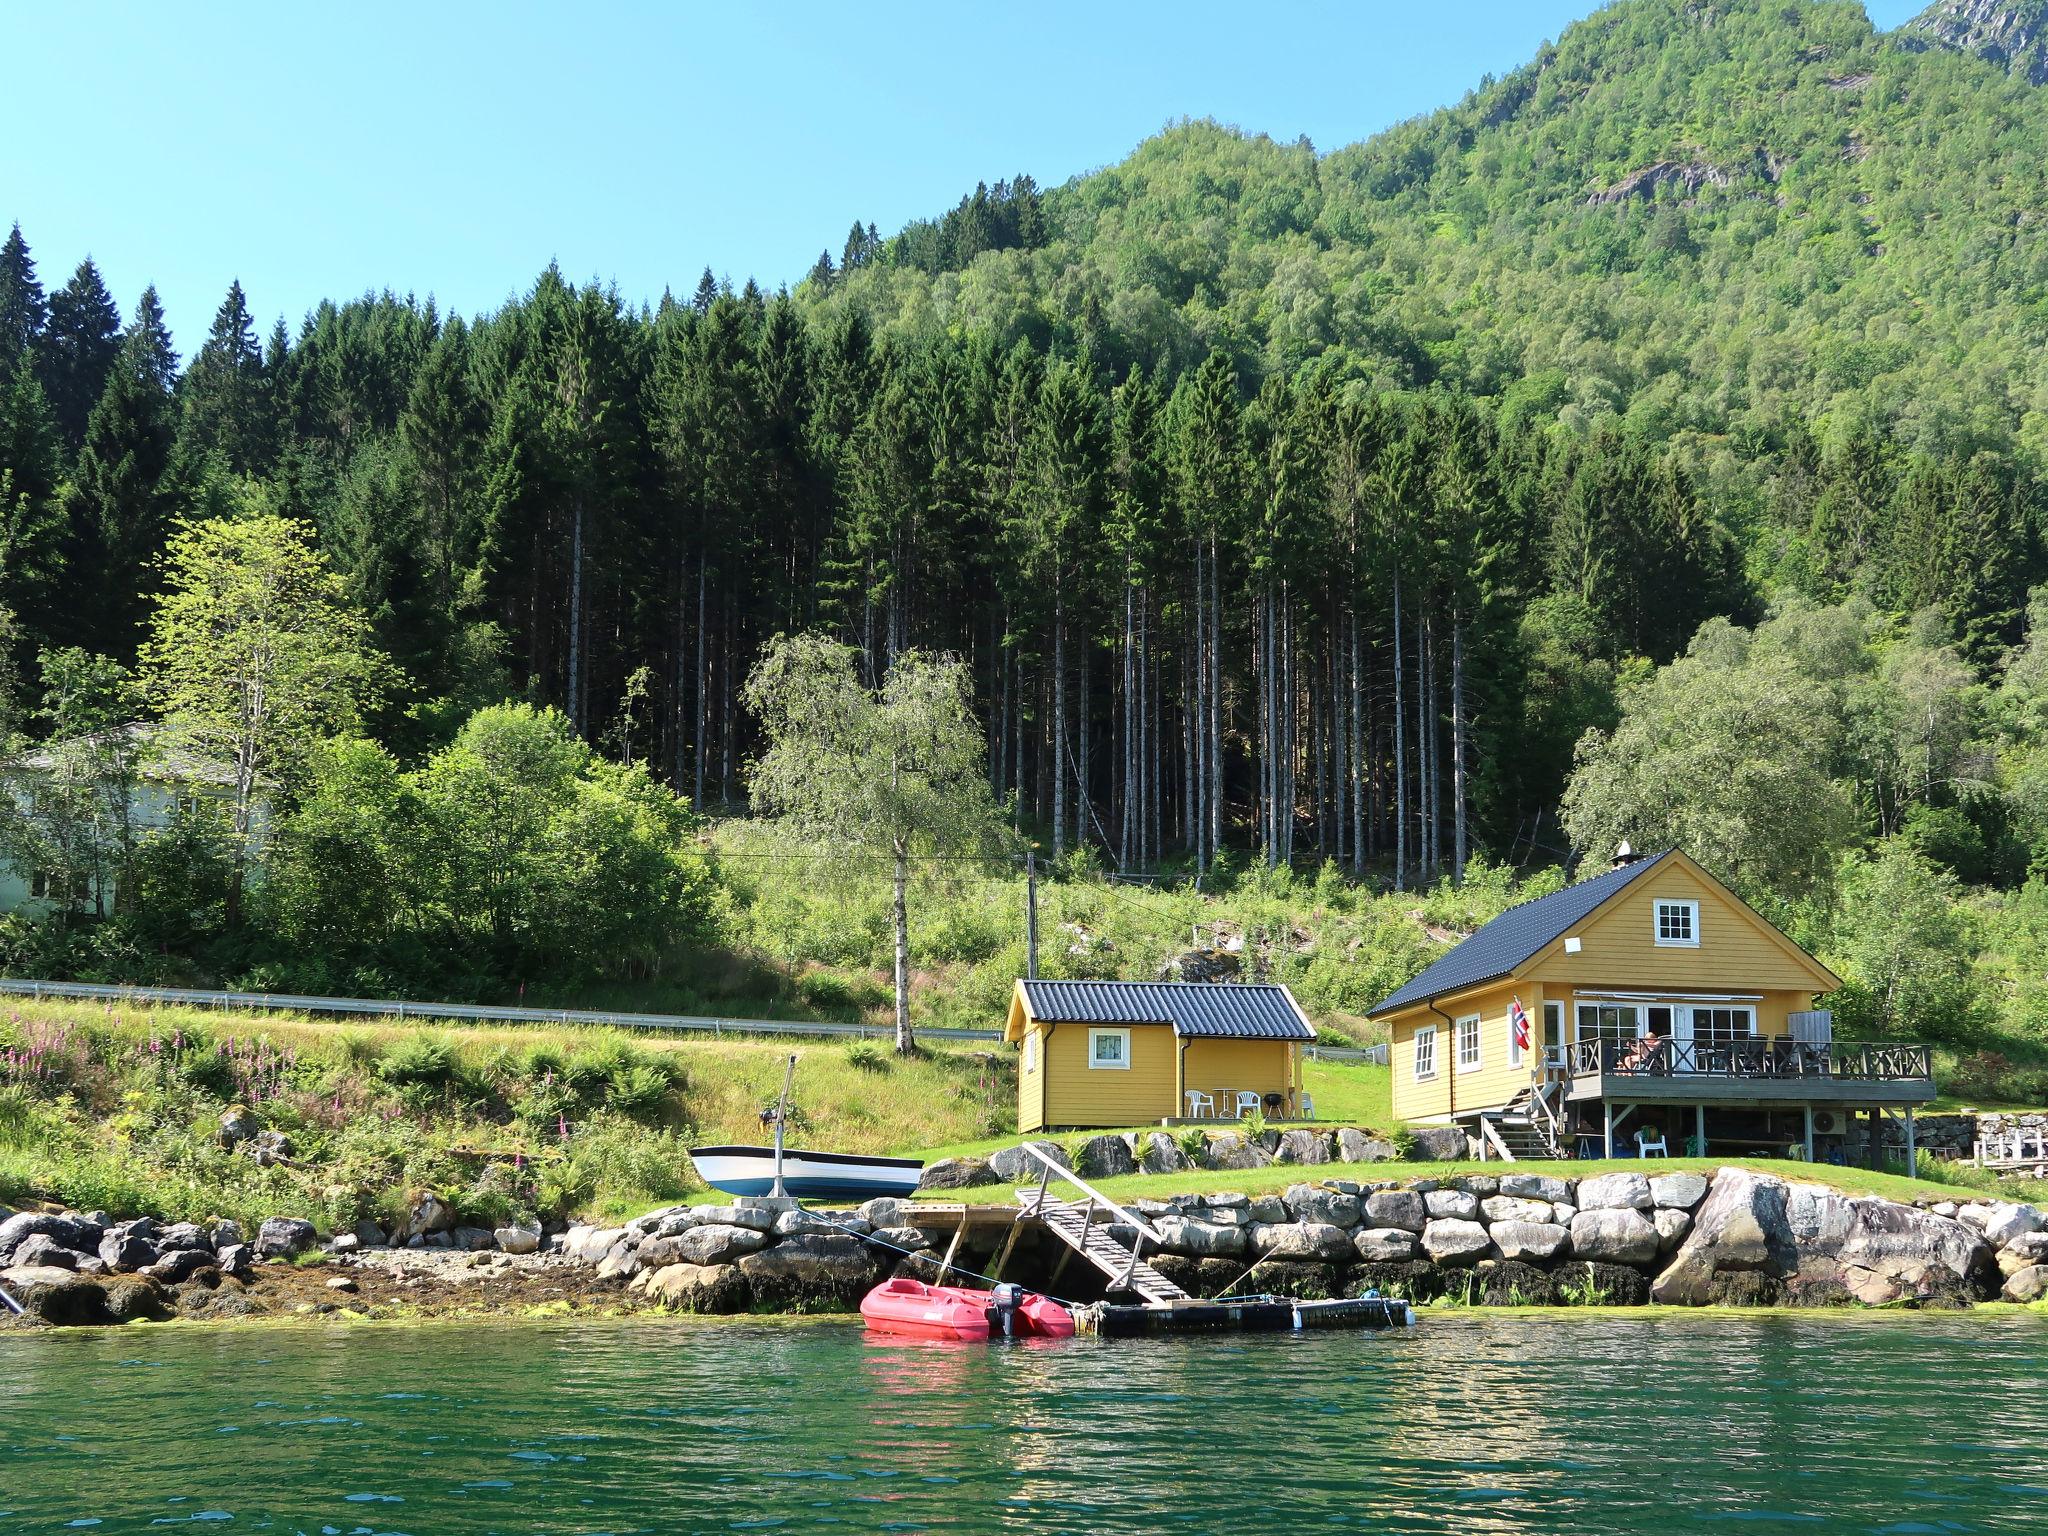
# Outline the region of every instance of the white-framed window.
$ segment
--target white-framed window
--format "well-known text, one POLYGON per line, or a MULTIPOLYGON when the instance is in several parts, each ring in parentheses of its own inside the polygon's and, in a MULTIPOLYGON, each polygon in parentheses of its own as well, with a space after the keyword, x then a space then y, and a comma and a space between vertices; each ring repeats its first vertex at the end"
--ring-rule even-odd
POLYGON ((1433 1024, 1417 1028, 1414 1038, 1414 1078, 1419 1081, 1434 1078, 1436 1071, 1436 1048, 1437 1026, 1433 1024))
POLYGON ((1474 1014, 1459 1018, 1456 1022, 1456 1053, 1457 1067, 1460 1072, 1475 1070, 1481 1066, 1481 1015, 1474 1014))
POLYGON ((1024 1040, 1022 1070, 1027 1074, 1037 1071, 1039 1062, 1039 1034, 1035 1030, 1026 1034, 1024 1040))
POLYGON ((1092 1029, 1088 1032, 1090 1069, 1126 1070, 1130 1069, 1130 1031, 1126 1029, 1092 1029))
POLYGON ((1654 942, 1660 946, 1676 946, 1697 947, 1699 943, 1699 903, 1695 900, 1659 900, 1654 903, 1654 942))

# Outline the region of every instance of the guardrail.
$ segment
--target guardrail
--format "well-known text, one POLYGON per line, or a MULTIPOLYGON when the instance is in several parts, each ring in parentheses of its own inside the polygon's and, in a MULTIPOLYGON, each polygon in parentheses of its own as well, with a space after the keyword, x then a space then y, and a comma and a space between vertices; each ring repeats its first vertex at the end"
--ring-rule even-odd
MULTIPOLYGON (((720 1039, 729 1036, 893 1038, 893 1027, 839 1022, 747 1019, 425 1002, 80 983, 0 978, 0 995, 103 1000, 219 1008, 259 1012, 284 1012, 431 1021, 582 1025, 709 1035, 720 1039)), ((991 1030, 920 1028, 920 1038, 956 1041, 996 1041, 1001 1033, 991 1030)))
POLYGON ((1385 1043, 1360 1048, 1313 1045, 1306 1047, 1305 1054, 1308 1059, 1342 1062, 1362 1063, 1383 1066, 1390 1066, 1391 1046, 1385 1043))

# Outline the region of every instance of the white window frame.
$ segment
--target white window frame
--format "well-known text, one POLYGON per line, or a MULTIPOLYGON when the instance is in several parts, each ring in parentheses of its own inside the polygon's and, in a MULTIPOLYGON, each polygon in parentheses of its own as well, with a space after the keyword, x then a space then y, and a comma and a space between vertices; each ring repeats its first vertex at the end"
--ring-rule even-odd
POLYGON ((1483 1066, 1483 1017, 1476 1013, 1456 1018, 1454 1039, 1457 1070, 1462 1073, 1478 1070, 1483 1066))
POLYGON ((1417 1027, 1413 1042, 1413 1055, 1414 1077, 1416 1081, 1434 1080, 1436 1073, 1436 1044, 1438 1025, 1431 1024, 1417 1027), (1425 1059, 1428 1065, 1425 1071, 1425 1059))
POLYGON ((1022 1071, 1027 1074, 1037 1072, 1039 1062, 1039 1033, 1034 1030, 1027 1033, 1024 1039, 1022 1071))
POLYGON ((1091 1070, 1129 1070, 1131 1066, 1131 1030, 1127 1029, 1089 1029, 1088 1034, 1088 1065, 1091 1070), (1099 1055, 1099 1041, 1113 1037, 1121 1041, 1120 1060, 1106 1060, 1099 1055))
POLYGON ((1658 898, 1653 903, 1653 942, 1660 947, 1700 947, 1700 904, 1698 900, 1658 898), (1664 915, 1669 909, 1680 909, 1686 913, 1686 927, 1689 937, 1666 937, 1664 915))

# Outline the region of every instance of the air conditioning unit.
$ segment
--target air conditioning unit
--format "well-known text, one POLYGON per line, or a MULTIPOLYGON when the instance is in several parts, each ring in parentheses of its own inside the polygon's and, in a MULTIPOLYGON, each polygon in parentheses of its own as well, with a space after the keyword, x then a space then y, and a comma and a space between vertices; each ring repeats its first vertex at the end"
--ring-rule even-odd
POLYGON ((1841 1112, 1833 1110, 1817 1110, 1813 1112, 1812 1126, 1815 1133, 1828 1135, 1841 1134, 1845 1128, 1845 1120, 1841 1112))

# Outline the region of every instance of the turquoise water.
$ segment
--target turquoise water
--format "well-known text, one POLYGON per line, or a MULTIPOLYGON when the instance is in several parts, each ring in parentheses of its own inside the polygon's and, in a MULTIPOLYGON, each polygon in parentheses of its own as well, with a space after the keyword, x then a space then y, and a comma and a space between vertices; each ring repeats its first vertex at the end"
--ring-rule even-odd
POLYGON ((210 1529, 343 1533, 858 1531, 996 1533, 1392 1531, 1503 1532, 2039 1531, 2048 1527, 2048 1319, 1893 1315, 1801 1318, 1449 1313, 1404 1333, 1045 1343, 1004 1347, 876 1345, 849 1323, 652 1322, 149 1330, 0 1336, 0 1531, 210 1529))

